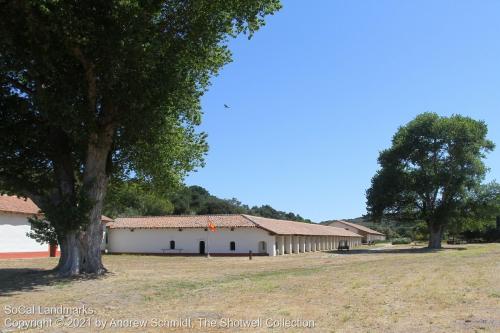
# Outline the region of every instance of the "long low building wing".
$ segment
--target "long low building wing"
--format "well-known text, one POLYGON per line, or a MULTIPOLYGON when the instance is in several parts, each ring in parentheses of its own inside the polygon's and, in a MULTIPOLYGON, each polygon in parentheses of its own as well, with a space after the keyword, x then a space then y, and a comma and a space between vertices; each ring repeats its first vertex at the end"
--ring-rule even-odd
POLYGON ((217 228, 259 228, 278 235, 330 236, 353 237, 361 237, 360 235, 344 229, 340 228, 309 223, 273 219, 241 214, 235 214, 233 215, 206 215, 166 216, 128 217, 115 219, 115 221, 107 224, 110 229, 144 229, 183 228, 207 228, 210 222, 217 228))
POLYGON ((319 236, 330 236, 353 237, 361 237, 360 235, 344 229, 335 227, 320 225, 313 223, 307 223, 284 220, 280 220, 260 217, 247 215, 242 215, 247 218, 263 229, 279 235, 301 235, 308 236, 312 235, 319 236))

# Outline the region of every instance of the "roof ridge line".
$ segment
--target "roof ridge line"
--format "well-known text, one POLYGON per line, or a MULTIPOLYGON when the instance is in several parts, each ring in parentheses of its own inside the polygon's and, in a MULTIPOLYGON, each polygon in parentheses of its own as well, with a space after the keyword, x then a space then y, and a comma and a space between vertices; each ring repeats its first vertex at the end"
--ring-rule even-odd
POLYGON ((257 226, 261 228, 261 226, 249 217, 253 215, 242 214, 238 214, 250 222, 257 226))
POLYGON ((128 218, 159 218, 178 217, 200 217, 221 216, 235 216, 244 215, 242 214, 197 214, 193 215, 185 214, 181 214, 177 215, 141 215, 133 216, 117 217, 116 219, 121 218, 119 219, 128 218))

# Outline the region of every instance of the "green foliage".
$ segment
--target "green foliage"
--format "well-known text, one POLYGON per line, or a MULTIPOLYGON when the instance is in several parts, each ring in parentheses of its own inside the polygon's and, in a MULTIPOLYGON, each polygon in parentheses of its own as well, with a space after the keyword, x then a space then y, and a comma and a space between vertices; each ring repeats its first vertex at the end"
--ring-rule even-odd
POLYGON ((393 245, 410 244, 412 240, 409 238, 396 238, 391 241, 392 245, 393 245))
MULTIPOLYGON (((205 135, 194 130, 201 120, 200 98, 222 66, 231 61, 231 54, 228 48, 228 39, 242 33, 250 36, 264 24, 264 17, 280 9, 279 0, 241 0, 227 1, 207 0, 185 1, 178 0, 148 1, 43 1, 26 0, 3 2, 0 14, 0 130, 0 191, 30 197, 40 206, 56 229, 75 230, 85 225, 89 211, 85 209, 99 202, 85 202, 102 175, 120 179, 134 178, 161 189, 180 183, 187 172, 203 165, 203 157, 207 150, 205 135), (90 184, 86 192, 82 186, 90 184)), ((99 192, 95 197, 103 200, 99 192)), ((98 186, 105 188, 105 181, 98 186)))
MULTIPOLYGON (((367 190, 367 208, 372 218, 379 220, 384 216, 402 220, 425 221, 433 232, 441 234, 444 227, 450 225, 454 219, 458 221, 465 208, 473 206, 470 202, 485 176, 487 169, 483 162, 486 153, 494 149, 494 144, 486 138, 488 128, 484 122, 461 116, 441 117, 434 113, 425 113, 418 116, 412 121, 398 130, 392 141, 392 147, 381 152, 378 161, 381 167, 372 180, 371 188, 367 190)), ((479 212, 474 207, 472 211, 479 212)))
POLYGON ((140 216, 158 216, 171 214, 174 209, 173 204, 166 198, 145 186, 133 181, 123 182, 117 181, 110 185, 103 209, 104 214, 111 217, 140 216))
POLYGON ((495 226, 496 219, 500 214, 500 184, 494 182, 481 185, 471 192, 465 203, 461 208, 460 213, 454 216, 450 224, 450 232, 455 235, 464 231, 472 231, 476 230, 480 231, 495 226))
POLYGON ((39 243, 43 244, 47 244, 54 245, 58 244, 58 236, 55 229, 47 220, 38 218, 36 217, 28 218, 31 225, 31 229, 26 235, 28 237, 33 239, 39 243))
POLYGON ((126 181, 124 182, 114 182, 110 187, 108 195, 106 199, 104 211, 105 215, 112 217, 134 216, 141 215, 147 216, 164 215, 197 215, 220 214, 246 214, 278 219, 305 222, 312 222, 299 216, 301 215, 276 210, 269 205, 257 206, 251 208, 236 199, 221 199, 212 195, 205 189, 199 186, 182 187, 172 194, 161 192, 157 192, 150 188, 145 184, 137 182, 126 181))
POLYGON ((200 214, 246 214, 271 218, 304 222, 312 222, 309 220, 305 219, 299 215, 289 212, 278 211, 268 205, 250 207, 243 204, 235 198, 229 199, 221 199, 212 195, 205 189, 199 186, 186 187, 172 197, 172 202, 175 206, 174 213, 191 215, 200 214))
POLYGON ((372 243, 375 244, 381 244, 388 243, 391 241, 387 239, 385 240, 373 240, 372 243))

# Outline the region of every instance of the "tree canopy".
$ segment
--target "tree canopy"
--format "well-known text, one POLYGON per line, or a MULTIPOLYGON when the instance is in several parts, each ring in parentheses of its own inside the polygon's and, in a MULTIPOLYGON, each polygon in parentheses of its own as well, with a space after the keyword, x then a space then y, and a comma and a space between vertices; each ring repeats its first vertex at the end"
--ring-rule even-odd
POLYGON ((367 190, 367 210, 373 218, 378 219, 385 215, 402 219, 421 220, 427 223, 430 235, 429 247, 436 248, 440 247, 443 230, 454 221, 458 221, 465 209, 470 209, 475 194, 479 190, 487 170, 483 161, 486 153, 494 149, 494 145, 487 137, 487 126, 484 122, 458 115, 443 118, 434 113, 424 113, 399 129, 392 139, 392 147, 381 152, 378 161, 381 167, 372 180, 371 188, 367 190))
POLYGON ((126 179, 132 177, 163 187, 179 182, 186 173, 202 165, 207 147, 204 134, 195 131, 201 120, 200 98, 219 69, 232 59, 227 45, 228 39, 242 33, 250 36, 264 24, 264 17, 281 8, 278 0, 240 0, 230 1, 208 0, 184 1, 177 0, 121 1, 15 0, 2 2, 0 14, 0 110, 2 139, 0 143, 0 191, 29 197, 42 209, 57 233, 62 252, 59 268, 62 274, 103 273, 99 246, 103 234, 100 219, 108 182, 111 177, 126 179))
POLYGON ((242 203, 235 198, 229 199, 222 199, 209 193, 206 189, 200 186, 183 186, 168 193, 155 191, 146 185, 133 181, 111 183, 108 195, 105 201, 104 209, 104 213, 112 217, 118 217, 144 215, 196 215, 219 214, 246 214, 271 218, 304 222, 312 222, 295 213, 279 211, 268 205, 256 206, 250 207, 242 203))

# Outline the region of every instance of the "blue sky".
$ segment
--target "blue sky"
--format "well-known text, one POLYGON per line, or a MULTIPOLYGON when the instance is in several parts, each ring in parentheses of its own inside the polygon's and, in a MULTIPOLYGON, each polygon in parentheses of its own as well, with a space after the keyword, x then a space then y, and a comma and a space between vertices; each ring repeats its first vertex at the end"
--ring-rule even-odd
MULTIPOLYGON (((213 194, 225 198, 235 197, 249 205, 269 204, 278 209, 298 213, 315 221, 337 218, 353 218, 365 213, 365 192, 378 166, 376 162, 379 151, 389 146, 391 138, 399 126, 405 124, 421 112, 432 111, 444 115, 458 113, 486 121, 489 127, 489 138, 500 145, 500 7, 500 1, 381 1, 323 0, 319 1, 284 1, 282 11, 267 19, 267 24, 250 40, 239 38, 230 43, 234 61, 223 69, 203 98, 204 122, 200 129, 208 133, 210 148, 205 167, 187 178, 186 183, 204 186, 213 194)), ((491 169, 488 179, 500 179, 500 147, 485 161, 491 169)))

